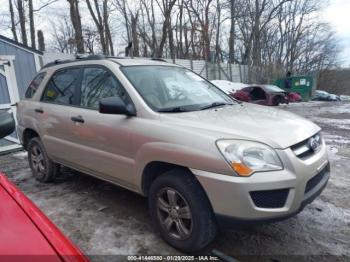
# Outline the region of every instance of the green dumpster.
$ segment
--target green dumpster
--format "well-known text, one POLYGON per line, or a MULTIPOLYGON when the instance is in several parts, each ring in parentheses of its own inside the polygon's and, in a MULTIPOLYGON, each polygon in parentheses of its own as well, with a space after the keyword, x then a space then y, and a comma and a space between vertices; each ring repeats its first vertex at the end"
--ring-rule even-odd
POLYGON ((312 76, 292 76, 288 78, 291 84, 291 88, 286 88, 285 86, 286 82, 286 78, 283 78, 276 80, 275 85, 289 92, 295 92, 299 93, 302 97, 303 102, 304 101, 308 101, 311 99, 312 93, 313 83, 314 85, 314 80, 312 76))

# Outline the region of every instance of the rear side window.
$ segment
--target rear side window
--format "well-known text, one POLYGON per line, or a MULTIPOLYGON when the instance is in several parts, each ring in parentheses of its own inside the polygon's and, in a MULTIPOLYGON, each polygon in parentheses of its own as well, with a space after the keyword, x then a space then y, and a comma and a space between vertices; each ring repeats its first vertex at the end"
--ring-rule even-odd
POLYGON ((119 97, 127 103, 128 101, 128 97, 124 89, 121 84, 113 74, 109 70, 99 67, 89 67, 83 69, 83 73, 81 89, 81 93, 80 106, 87 108, 94 109, 98 109, 100 99, 108 97, 119 97))
POLYGON ((65 104, 69 105, 74 103, 76 88, 79 83, 80 68, 66 68, 68 69, 61 70, 55 73, 51 78, 46 87, 45 91, 43 95, 42 100, 43 101, 61 104, 65 104))
POLYGON ((44 78, 46 74, 45 72, 41 72, 43 73, 39 73, 31 82, 25 94, 25 98, 32 98, 40 85, 44 78))

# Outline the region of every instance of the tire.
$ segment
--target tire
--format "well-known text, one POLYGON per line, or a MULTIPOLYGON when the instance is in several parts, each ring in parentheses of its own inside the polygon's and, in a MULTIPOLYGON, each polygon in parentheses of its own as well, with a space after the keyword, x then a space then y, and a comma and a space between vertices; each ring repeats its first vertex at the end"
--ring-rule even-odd
POLYGON ((277 96, 273 98, 272 103, 273 106, 277 106, 281 103, 281 99, 282 100, 280 96, 277 96))
POLYGON ((32 173, 36 180, 43 183, 52 182, 58 174, 59 170, 59 165, 54 162, 50 160, 43 145, 41 141, 38 137, 35 137, 30 140, 27 148, 29 165, 31 169, 32 173))
POLYGON ((173 169, 161 175, 152 183, 149 194, 149 205, 151 218, 154 226, 164 240, 173 247, 184 252, 193 252, 201 250, 213 240, 217 233, 217 226, 214 214, 208 199, 204 191, 199 183, 189 171, 181 169, 173 169), (171 196, 176 197, 173 201, 171 196))

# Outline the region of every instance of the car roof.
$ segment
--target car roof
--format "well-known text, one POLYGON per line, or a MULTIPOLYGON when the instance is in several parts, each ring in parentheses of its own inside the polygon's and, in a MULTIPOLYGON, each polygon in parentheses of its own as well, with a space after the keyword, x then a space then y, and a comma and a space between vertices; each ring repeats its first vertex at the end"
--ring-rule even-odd
POLYGON ((60 68, 65 67, 63 66, 72 64, 77 65, 83 65, 87 62, 98 61, 112 61, 121 66, 136 66, 159 65, 181 67, 181 66, 175 64, 169 63, 165 60, 160 58, 153 58, 149 59, 145 58, 133 58, 115 57, 96 55, 93 55, 89 56, 78 56, 74 59, 64 60, 56 60, 45 65, 42 69, 51 68, 51 67, 60 66, 60 68))
POLYGON ((111 58, 110 60, 115 62, 122 66, 127 66, 152 65, 157 65, 174 66, 178 66, 178 65, 166 62, 165 60, 159 59, 155 59, 137 58, 133 58, 135 59, 129 58, 111 58))

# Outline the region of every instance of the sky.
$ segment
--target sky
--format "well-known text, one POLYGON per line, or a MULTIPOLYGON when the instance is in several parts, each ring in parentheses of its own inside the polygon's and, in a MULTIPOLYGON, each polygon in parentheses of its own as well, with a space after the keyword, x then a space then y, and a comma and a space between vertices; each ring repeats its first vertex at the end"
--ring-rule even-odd
POLYGON ((323 13, 324 19, 330 23, 333 27, 339 40, 340 40, 339 45, 343 50, 340 55, 340 59, 344 67, 350 67, 350 0, 329 0, 329 4, 325 7, 323 13))
MULTIPOLYGON (((342 66, 346 67, 350 67, 350 0, 328 0, 328 4, 324 6, 324 9, 321 15, 323 19, 331 24, 334 30, 339 41, 339 45, 342 51, 339 57, 342 66)), ((44 12, 38 12, 39 18, 39 23, 36 23, 37 29, 49 30, 51 25, 48 21, 47 16, 51 17, 55 17, 55 14, 68 13, 67 10, 63 10, 63 8, 67 8, 66 2, 62 0, 57 2, 51 6, 46 8, 44 12)), ((4 15, 8 15, 8 0, 0 0, 0 26, 5 20, 4 15)), ((11 32, 8 30, 4 31, 2 26, 0 29, 0 34, 4 34, 6 36, 11 37, 11 32)), ((41 0, 34 0, 35 4, 40 6, 40 2, 41 3, 46 1, 41 0)), ((122 40, 119 36, 114 40, 122 40)), ((113 42, 119 47, 118 41, 113 42)), ((115 32, 116 36, 119 33, 115 32)), ((116 31, 119 31, 117 27, 116 31)))

